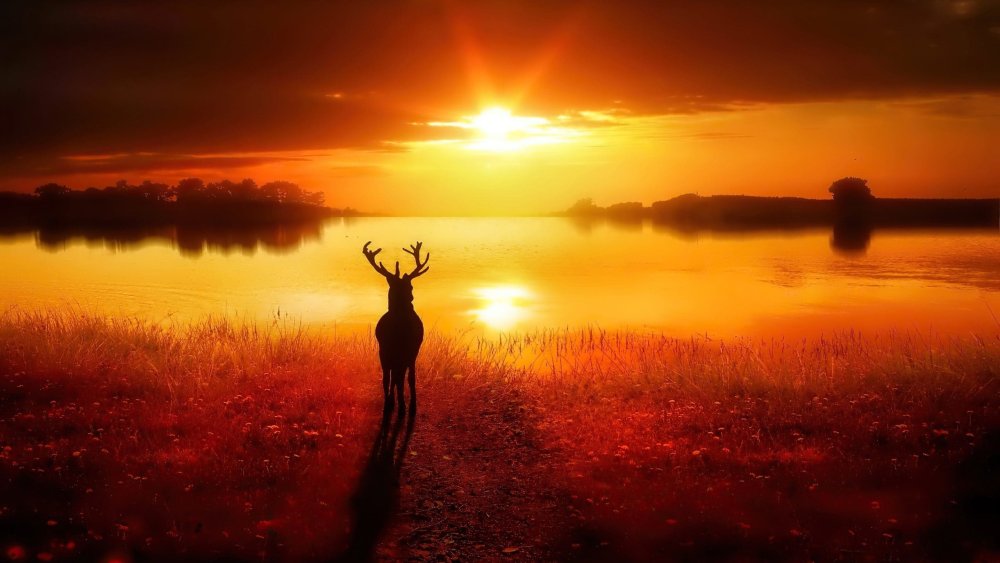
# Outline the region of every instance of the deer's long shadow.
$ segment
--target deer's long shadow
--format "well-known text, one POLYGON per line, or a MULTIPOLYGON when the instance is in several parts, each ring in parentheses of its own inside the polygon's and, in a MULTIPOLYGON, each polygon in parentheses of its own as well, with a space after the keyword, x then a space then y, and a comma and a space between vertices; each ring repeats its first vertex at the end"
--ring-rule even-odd
POLYGON ((390 426, 393 413, 387 412, 383 415, 378 432, 350 503, 352 526, 346 550, 336 560, 346 562, 371 561, 378 540, 398 507, 399 480, 403 464, 414 428, 416 412, 416 407, 410 409, 408 417, 401 411, 390 426), (406 423, 401 444, 399 439, 405 417, 406 423))

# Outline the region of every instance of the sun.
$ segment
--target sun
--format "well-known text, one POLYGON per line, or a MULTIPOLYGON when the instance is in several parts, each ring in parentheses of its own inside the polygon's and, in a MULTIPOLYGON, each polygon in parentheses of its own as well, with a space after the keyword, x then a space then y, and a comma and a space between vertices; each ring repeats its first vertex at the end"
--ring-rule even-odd
POLYGON ((456 144, 470 150, 492 152, 512 152, 535 146, 565 143, 584 135, 584 132, 567 126, 568 116, 559 116, 557 123, 545 117, 533 116, 521 116, 502 106, 490 106, 483 109, 477 115, 465 116, 456 121, 435 121, 425 122, 427 126, 463 130, 467 132, 463 139, 435 140, 434 143, 456 144))
POLYGON ((470 311, 479 321, 491 328, 498 330, 509 330, 530 314, 526 303, 531 297, 531 293, 525 288, 514 285, 500 285, 477 288, 474 292, 477 298, 479 307, 470 311))
POLYGON ((483 110, 479 115, 475 116, 471 119, 472 126, 485 138, 495 140, 502 140, 507 139, 509 135, 524 126, 520 122, 526 118, 516 118, 510 110, 498 107, 494 107, 483 110))
POLYGON ((551 142, 551 132, 547 130, 549 123, 548 119, 539 117, 516 116, 508 109, 501 107, 492 107, 482 110, 480 114, 467 118, 471 129, 478 133, 479 139, 468 146, 473 149, 493 151, 510 151, 520 149, 533 144, 540 144, 544 142, 551 142))
POLYGON ((577 131, 555 125, 545 117, 515 115, 511 110, 501 106, 492 106, 481 110, 479 114, 465 117, 460 121, 452 122, 432 122, 428 124, 437 127, 451 127, 470 131, 474 135, 463 146, 472 150, 494 152, 508 152, 520 150, 526 147, 567 142, 570 138, 580 135, 577 131))

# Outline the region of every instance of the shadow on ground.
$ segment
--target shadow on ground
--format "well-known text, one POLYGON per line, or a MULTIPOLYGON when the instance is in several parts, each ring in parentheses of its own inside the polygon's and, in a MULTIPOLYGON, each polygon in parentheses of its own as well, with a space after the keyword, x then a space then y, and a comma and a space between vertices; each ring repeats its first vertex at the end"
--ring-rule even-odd
POLYGON ((387 412, 383 415, 378 432, 350 503, 352 525, 347 548, 336 560, 346 562, 371 561, 379 540, 399 505, 399 483, 402 467, 414 428, 416 411, 414 406, 407 417, 405 411, 399 411, 393 423, 393 412, 387 412), (403 432, 404 418, 406 423, 403 432))

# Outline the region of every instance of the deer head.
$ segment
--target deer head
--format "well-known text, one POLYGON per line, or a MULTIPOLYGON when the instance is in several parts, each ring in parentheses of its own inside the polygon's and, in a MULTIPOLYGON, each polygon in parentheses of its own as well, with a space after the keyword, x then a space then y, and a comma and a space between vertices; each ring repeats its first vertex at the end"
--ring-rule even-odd
POLYGON ((368 261, 377 272, 384 276, 389 285, 388 298, 388 307, 390 311, 405 308, 412 309, 413 293, 412 280, 422 275, 428 271, 429 252, 421 262, 420 255, 422 242, 417 242, 408 249, 402 249, 407 253, 413 255, 415 262, 415 267, 411 272, 401 274, 399 261, 395 262, 395 273, 390 272, 381 261, 376 262, 376 257, 383 249, 369 250, 372 241, 368 241, 364 246, 362 251, 368 261))

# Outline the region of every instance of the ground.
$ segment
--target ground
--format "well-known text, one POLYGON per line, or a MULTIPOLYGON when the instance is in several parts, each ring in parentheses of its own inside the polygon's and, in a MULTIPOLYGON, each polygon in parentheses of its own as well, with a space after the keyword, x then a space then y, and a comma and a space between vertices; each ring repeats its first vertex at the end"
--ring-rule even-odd
POLYGON ((171 329, 120 319, 40 316, 0 317, 0 552, 9 560, 296 560, 545 560, 615 561, 990 560, 1000 555, 1000 486, 994 476, 1000 467, 1000 336, 928 339, 922 335, 879 337, 847 335, 802 342, 682 340, 630 333, 543 334, 491 342, 430 335, 418 363, 419 408, 385 417, 372 335, 341 337, 218 322, 171 329))
POLYGON ((554 453, 545 449, 538 435, 533 418, 537 416, 513 390, 484 385, 459 397, 433 397, 430 406, 418 415, 417 426, 404 463, 398 516, 386 535, 378 552, 380 558, 411 558, 456 561, 466 561, 516 555, 517 559, 554 560, 562 546, 557 541, 569 516, 566 494, 553 487, 554 453))

